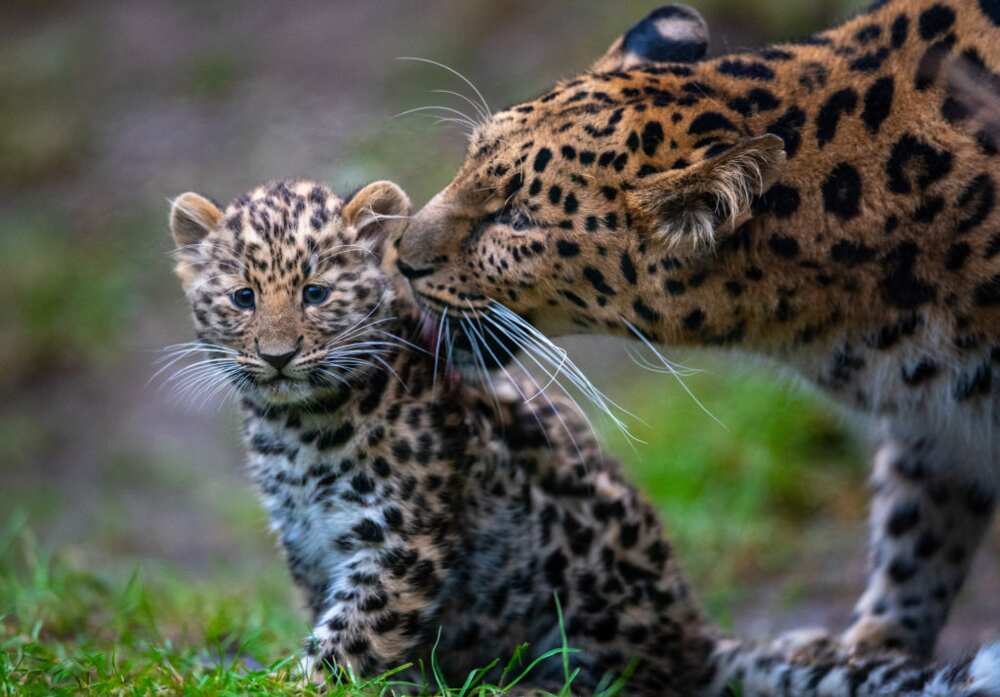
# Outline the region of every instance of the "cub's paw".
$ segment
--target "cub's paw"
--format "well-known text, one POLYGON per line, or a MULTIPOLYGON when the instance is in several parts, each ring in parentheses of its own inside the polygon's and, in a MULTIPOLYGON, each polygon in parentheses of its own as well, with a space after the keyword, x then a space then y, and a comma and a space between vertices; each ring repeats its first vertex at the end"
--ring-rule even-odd
POLYGON ((329 674, 320 655, 321 651, 319 640, 314 637, 309 637, 304 644, 304 652, 298 663, 296 673, 299 684, 303 687, 311 685, 318 687, 323 691, 325 687, 329 674))

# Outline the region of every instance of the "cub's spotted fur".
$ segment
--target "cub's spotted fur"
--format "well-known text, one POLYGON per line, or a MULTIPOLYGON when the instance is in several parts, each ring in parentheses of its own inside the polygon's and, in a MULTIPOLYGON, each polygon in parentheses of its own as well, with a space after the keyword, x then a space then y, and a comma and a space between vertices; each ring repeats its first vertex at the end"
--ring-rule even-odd
POLYGON ((888 0, 841 26, 795 42, 703 61, 706 29, 690 8, 665 7, 629 31, 589 72, 562 82, 540 97, 495 114, 477 130, 457 177, 416 215, 400 246, 400 265, 424 304, 441 314, 490 314, 490 301, 501 302, 548 333, 636 333, 665 344, 728 347, 769 357, 798 371, 876 427, 883 442, 875 466, 870 581, 845 640, 849 646, 901 648, 928 657, 994 512, 1000 460, 1000 211, 997 200, 1000 69, 1000 4, 994 0, 888 0))
MULTIPOLYGON (((569 403, 531 394, 532 384, 523 374, 496 381, 493 391, 434 378, 435 360, 406 343, 418 326, 394 276, 387 272, 385 239, 409 205, 399 188, 384 182, 371 185, 346 202, 310 181, 260 187, 222 211, 197 194, 185 194, 174 204, 171 227, 180 250, 177 270, 193 310, 197 332, 217 370, 241 390, 250 468, 283 546, 293 578, 305 593, 315 627, 307 643, 308 663, 317 668, 331 663, 368 677, 410 661, 429 663, 429 653, 440 631, 437 657, 450 683, 459 685, 470 672, 525 641, 534 655, 561 644, 554 595, 561 601, 569 644, 582 652, 570 656, 571 669, 580 668, 573 690, 590 693, 606 673, 620 673, 635 659, 629 692, 652 695, 718 695, 732 679, 745 680, 745 694, 771 695, 783 683, 803 685, 802 695, 932 694, 935 681, 961 692, 990 684, 984 667, 961 665, 940 674, 913 668, 900 659, 851 662, 835 657, 813 666, 789 665, 780 646, 759 648, 720 638, 698 609, 652 509, 621 476, 617 463, 600 452, 581 414, 569 403)), ((562 661, 554 658, 532 673, 530 687, 557 690, 563 681, 562 661)))

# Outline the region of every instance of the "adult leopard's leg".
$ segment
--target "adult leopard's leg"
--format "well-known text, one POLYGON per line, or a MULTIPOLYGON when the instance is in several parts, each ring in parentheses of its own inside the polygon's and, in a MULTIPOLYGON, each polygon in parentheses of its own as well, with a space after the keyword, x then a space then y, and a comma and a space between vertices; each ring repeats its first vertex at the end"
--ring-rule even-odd
MULTIPOLYGON (((843 636, 843 643, 856 654, 888 649, 905 651, 918 658, 929 658, 953 602, 962 585, 974 555, 990 523, 995 506, 995 487, 986 475, 978 483, 969 462, 963 460, 961 451, 924 437, 893 438, 884 443, 875 457, 870 532, 869 574, 866 590, 856 606, 852 623, 843 636)), ((981 463, 983 472, 989 472, 991 463, 981 463)))
POLYGON ((786 657, 784 640, 773 643, 747 643, 731 640, 719 643, 711 659, 714 669, 714 679, 708 687, 697 692, 700 697, 719 697, 734 694, 731 688, 744 697, 773 697, 778 694, 805 697, 1000 697, 1000 643, 984 647, 974 656, 953 664, 930 668, 910 657, 898 654, 873 654, 854 657, 834 652, 824 659, 804 664, 786 657))

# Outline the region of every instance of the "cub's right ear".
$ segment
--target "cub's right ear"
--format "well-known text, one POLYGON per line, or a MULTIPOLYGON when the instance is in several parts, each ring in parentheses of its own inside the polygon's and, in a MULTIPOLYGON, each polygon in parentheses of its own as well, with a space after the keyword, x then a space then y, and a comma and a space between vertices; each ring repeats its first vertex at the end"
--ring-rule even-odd
POLYGON ((170 210, 169 221, 170 230, 176 245, 180 248, 200 242, 213 229, 219 224, 223 214, 213 202, 196 193, 188 192, 179 196, 174 200, 170 210))
POLYGON ((406 193, 392 181, 380 180, 365 186, 346 202, 342 210, 342 214, 345 224, 356 229, 359 239, 371 240, 376 250, 380 249, 387 240, 396 238, 408 224, 411 210, 411 202, 406 193))

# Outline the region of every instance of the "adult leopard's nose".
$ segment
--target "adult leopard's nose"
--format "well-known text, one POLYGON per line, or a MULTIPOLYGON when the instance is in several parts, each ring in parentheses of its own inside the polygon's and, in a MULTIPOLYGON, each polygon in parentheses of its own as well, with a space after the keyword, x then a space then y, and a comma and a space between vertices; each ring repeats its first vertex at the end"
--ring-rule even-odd
POLYGON ((445 202, 443 193, 439 193, 412 217, 409 224, 399 240, 398 249, 399 271, 411 281, 431 273, 434 266, 438 266, 442 258, 446 258, 458 243, 455 221, 451 213, 452 207, 445 202))

